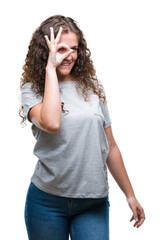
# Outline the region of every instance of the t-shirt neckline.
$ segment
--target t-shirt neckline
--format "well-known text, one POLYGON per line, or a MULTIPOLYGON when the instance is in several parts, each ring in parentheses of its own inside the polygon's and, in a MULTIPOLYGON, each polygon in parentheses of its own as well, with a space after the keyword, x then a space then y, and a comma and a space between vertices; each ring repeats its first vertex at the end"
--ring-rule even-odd
POLYGON ((59 80, 60 85, 62 82, 62 84, 65 83, 63 84, 67 83, 66 84, 70 83, 74 83, 79 82, 77 80, 75 81, 66 81, 60 82, 59 80))

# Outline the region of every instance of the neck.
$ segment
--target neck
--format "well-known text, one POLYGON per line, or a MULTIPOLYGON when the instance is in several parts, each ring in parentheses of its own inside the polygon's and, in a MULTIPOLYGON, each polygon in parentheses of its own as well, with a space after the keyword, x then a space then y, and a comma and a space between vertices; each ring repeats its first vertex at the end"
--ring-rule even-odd
POLYGON ((72 74, 70 74, 65 76, 61 75, 58 75, 58 78, 59 82, 70 81, 76 81, 76 79, 75 78, 70 75, 72 74))

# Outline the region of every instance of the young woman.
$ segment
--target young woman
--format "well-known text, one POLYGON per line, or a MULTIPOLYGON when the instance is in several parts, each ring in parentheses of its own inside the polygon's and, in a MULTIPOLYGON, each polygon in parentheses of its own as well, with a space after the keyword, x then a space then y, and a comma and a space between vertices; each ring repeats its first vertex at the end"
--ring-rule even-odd
POLYGON ((122 160, 121 154, 112 134, 111 119, 108 110, 105 91, 100 81, 97 77, 86 41, 77 23, 71 18, 60 15, 55 15, 45 20, 36 30, 33 34, 25 62, 20 86, 21 92, 22 105, 19 113, 22 118, 22 124, 27 118, 32 124, 32 132, 36 140, 34 148, 34 153, 38 159, 34 172, 31 179, 27 194, 25 206, 25 221, 29 239, 34 240, 65 240, 69 238, 69 233, 72 240, 109 240, 109 209, 110 203, 108 194, 109 190, 107 172, 107 167, 127 198, 127 201, 133 213, 131 220, 136 220, 134 226, 139 227, 145 219, 144 211, 136 198, 122 160))

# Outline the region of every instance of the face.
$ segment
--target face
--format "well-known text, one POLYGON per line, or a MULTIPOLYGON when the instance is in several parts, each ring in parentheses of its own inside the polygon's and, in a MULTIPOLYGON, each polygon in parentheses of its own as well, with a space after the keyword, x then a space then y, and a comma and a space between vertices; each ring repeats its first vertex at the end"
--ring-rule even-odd
MULTIPOLYGON (((76 61, 77 57, 78 42, 78 38, 76 34, 73 32, 69 32, 67 33, 62 33, 60 39, 59 43, 63 43, 68 45, 70 49, 74 50, 73 51, 68 57, 64 59, 62 63, 58 66, 56 70, 57 70, 58 76, 62 78, 63 77, 70 76, 71 69, 72 69, 76 61)), ((60 53, 66 53, 64 52, 68 49, 62 48, 57 51, 60 53)))

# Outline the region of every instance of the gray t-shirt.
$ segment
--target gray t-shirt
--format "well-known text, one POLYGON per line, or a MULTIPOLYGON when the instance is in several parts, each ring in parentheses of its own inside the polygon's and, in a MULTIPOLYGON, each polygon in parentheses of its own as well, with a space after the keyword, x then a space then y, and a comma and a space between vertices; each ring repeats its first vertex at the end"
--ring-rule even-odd
MULTIPOLYGON (((73 198, 102 198, 107 196, 109 192, 107 169, 106 162, 109 151, 109 146, 104 129, 111 125, 111 121, 107 104, 103 104, 103 101, 92 91, 89 101, 85 101, 83 96, 78 93, 75 87, 76 81, 68 81, 66 82, 59 82, 61 101, 64 102, 64 110, 69 110, 69 113, 66 115, 62 112, 62 122, 60 128, 57 133, 48 133, 38 128, 32 123, 31 129, 36 141, 33 152, 38 159, 31 181, 41 190, 54 195, 73 198)), ((43 100, 43 97, 37 98, 35 94, 31 89, 31 83, 25 83, 21 91, 21 96, 26 116, 28 117, 29 109, 43 100)))

